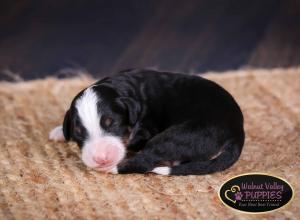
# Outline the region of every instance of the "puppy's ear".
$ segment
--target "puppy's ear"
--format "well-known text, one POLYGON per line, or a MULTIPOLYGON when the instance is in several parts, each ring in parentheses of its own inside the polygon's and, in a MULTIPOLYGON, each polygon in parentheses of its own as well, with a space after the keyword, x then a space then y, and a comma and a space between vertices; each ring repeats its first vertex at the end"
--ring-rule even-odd
POLYGON ((117 98, 117 102, 122 108, 127 109, 128 113, 129 121, 131 125, 133 125, 137 122, 139 111, 140 113, 141 108, 139 104, 131 98, 127 97, 119 97, 121 98, 117 98))
POLYGON ((70 110, 68 110, 65 115, 63 125, 63 132, 64 136, 67 141, 70 140, 70 135, 71 125, 71 121, 70 110))

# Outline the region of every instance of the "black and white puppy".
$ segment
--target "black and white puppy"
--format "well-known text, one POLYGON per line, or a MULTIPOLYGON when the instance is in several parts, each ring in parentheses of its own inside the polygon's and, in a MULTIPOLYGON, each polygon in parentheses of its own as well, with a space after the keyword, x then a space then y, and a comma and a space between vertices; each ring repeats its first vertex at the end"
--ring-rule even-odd
POLYGON ((240 156, 245 138, 243 124, 243 115, 238 105, 232 96, 224 89, 212 81, 196 76, 146 70, 127 70, 101 80, 80 92, 74 99, 65 115, 63 126, 57 127, 50 132, 50 140, 74 140, 82 150, 82 160, 89 167, 102 171, 114 173, 141 173, 152 172, 165 175, 174 175, 207 174, 224 170, 234 164, 240 156), (132 156, 127 158, 128 152, 137 152, 132 156))

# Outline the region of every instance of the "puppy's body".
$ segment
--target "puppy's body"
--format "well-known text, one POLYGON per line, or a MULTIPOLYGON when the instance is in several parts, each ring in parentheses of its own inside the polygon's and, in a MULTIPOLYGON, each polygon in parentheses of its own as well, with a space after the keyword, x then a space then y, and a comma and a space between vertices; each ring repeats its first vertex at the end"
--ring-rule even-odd
MULTIPOLYGON (((92 103, 96 102, 97 107, 91 113, 90 121, 98 121, 94 124, 100 124, 100 130, 94 130, 95 134, 91 135, 93 129, 87 127, 86 118, 89 113, 88 106, 80 107, 80 102, 84 102, 82 98, 87 92, 83 91, 74 99, 70 109, 65 118, 64 129, 64 135, 66 139, 74 139, 83 149, 83 157, 85 148, 93 149, 92 145, 85 145, 86 142, 91 142, 91 136, 94 142, 98 138, 109 136, 118 139, 118 154, 112 166, 104 166, 106 170, 119 173, 143 173, 152 171, 161 174, 181 175, 196 174, 206 174, 224 170, 229 167, 239 158, 244 142, 243 117, 240 108, 230 94, 214 82, 195 76, 146 70, 134 70, 123 72, 99 81, 87 89, 97 97, 92 103), (81 139, 77 138, 73 128, 70 124, 74 117, 78 118, 85 134, 81 139), (102 115, 111 115, 111 119, 115 122, 115 126, 104 129, 105 125, 100 123, 102 115), (128 150, 138 152, 133 157, 123 160, 128 150), (87 108, 84 115, 81 108, 87 108), (97 103, 100 99, 102 104, 97 103), (95 116, 91 116, 96 111, 95 116), (127 139, 125 144, 124 139, 127 139)), ((110 147, 107 143, 104 151, 109 152, 110 147)), ((90 158, 95 158, 95 151, 90 158)), ((101 141, 93 146, 101 145, 101 141)), ((99 163, 96 163, 94 167, 98 167, 99 163)))

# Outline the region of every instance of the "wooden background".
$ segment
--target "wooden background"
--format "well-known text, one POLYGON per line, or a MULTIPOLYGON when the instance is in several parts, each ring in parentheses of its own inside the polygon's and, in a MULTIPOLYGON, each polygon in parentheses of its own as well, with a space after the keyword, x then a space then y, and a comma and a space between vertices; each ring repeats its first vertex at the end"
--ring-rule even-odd
POLYGON ((221 71, 235 69, 243 67, 261 67, 265 68, 298 66, 300 62, 300 1, 294 0, 179 0, 135 0, 121 1, 79 0, 75 1, 67 0, 56 1, 52 0, 39 1, 29 0, 18 1, 1 1, 0 6, 0 79, 18 78, 17 75, 24 79, 43 77, 50 74, 59 75, 69 74, 74 69, 83 69, 98 77, 125 68, 140 67, 147 67, 175 71, 189 72, 221 71))

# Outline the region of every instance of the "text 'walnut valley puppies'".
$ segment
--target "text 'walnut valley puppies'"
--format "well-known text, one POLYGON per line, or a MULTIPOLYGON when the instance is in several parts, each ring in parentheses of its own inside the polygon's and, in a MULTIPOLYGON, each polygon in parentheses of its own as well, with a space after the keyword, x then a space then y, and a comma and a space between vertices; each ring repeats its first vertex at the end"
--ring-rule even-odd
POLYGON ((196 76, 146 70, 128 70, 103 79, 80 92, 74 99, 64 118, 63 126, 57 127, 50 132, 50 140, 74 140, 82 150, 82 160, 87 166, 101 171, 115 173, 141 173, 152 172, 165 175, 173 175, 206 174, 224 170, 234 164, 239 157, 241 153, 245 138, 243 126, 243 115, 238 105, 228 92, 212 81, 196 76), (137 152, 131 158, 126 158, 127 153, 132 151, 137 152))

